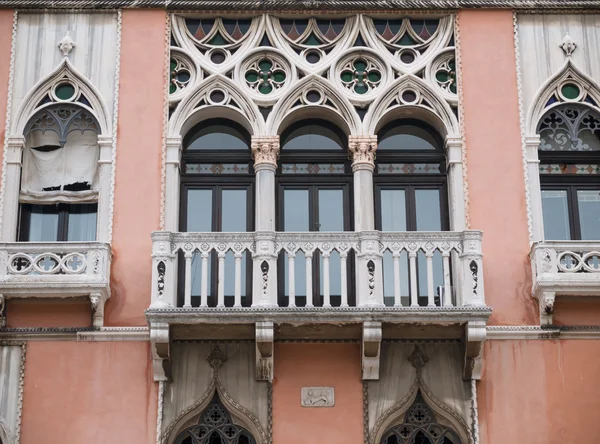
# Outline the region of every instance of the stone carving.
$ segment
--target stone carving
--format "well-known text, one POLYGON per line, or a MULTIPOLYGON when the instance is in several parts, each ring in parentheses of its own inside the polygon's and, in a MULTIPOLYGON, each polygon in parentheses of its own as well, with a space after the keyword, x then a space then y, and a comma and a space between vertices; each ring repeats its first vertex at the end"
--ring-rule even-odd
POLYGON ((212 351, 207 358, 207 360, 215 372, 217 372, 223 364, 227 361, 227 357, 223 353, 219 347, 220 346, 216 346, 212 351))
POLYGON ((332 387, 302 387, 301 392, 301 407, 332 407, 335 405, 334 388, 332 387))
POLYGON ((4 294, 0 294, 0 328, 4 328, 6 325, 6 319, 5 314, 6 302, 4 294))
POLYGON ((70 52, 76 45, 74 41, 71 37, 69 31, 67 31, 65 35, 58 43, 58 47, 64 57, 68 57, 68 56, 70 52))
POLYGON ((251 144, 251 148, 255 164, 255 165, 266 164, 277 166, 277 161, 280 149, 278 136, 272 136, 270 137, 253 137, 251 144))
POLYGON ((562 49, 567 57, 571 57, 577 47, 577 45, 573 38, 569 35, 567 33, 563 39, 562 43, 559 45, 562 49))
POLYGON ((349 147, 350 157, 353 162, 353 166, 360 164, 374 166, 374 161, 376 157, 377 144, 377 140, 376 136, 350 136, 349 141, 349 147))
POLYGON ((417 371, 419 373, 429 360, 429 359, 426 355, 417 344, 408 359, 409 361, 417 371))
POLYGON ((472 274, 472 286, 473 296, 477 298, 478 278, 478 266, 476 261, 472 260, 469 265, 470 270, 472 274))

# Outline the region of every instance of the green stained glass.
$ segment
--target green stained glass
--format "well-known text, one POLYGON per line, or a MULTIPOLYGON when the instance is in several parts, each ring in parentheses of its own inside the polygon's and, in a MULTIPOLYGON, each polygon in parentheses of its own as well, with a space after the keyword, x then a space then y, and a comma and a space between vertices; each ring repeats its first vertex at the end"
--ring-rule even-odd
POLYGON ((55 90, 56 97, 57 97, 61 100, 67 100, 73 97, 75 93, 75 89, 74 86, 68 83, 63 83, 59 85, 58 85, 55 90))
POLYGON ((575 99, 579 96, 580 92, 580 90, 578 86, 574 84, 569 83, 562 86, 561 91, 564 97, 568 99, 575 99))
POLYGON ((361 59, 357 59, 359 60, 354 61, 354 66, 356 71, 365 71, 367 67, 367 63, 363 60, 361 59))
POLYGON ((273 66, 270 60, 266 59, 262 59, 264 60, 259 61, 259 67, 261 70, 262 71, 267 71, 271 70, 272 66, 273 66))
POLYGON ((273 80, 278 83, 284 82, 286 78, 286 75, 284 71, 276 71, 273 75, 273 80))
POLYGON ((218 46, 223 46, 229 44, 221 34, 220 32, 217 32, 213 37, 208 43, 209 45, 218 46))
POLYGON ((361 83, 360 83, 355 86, 354 91, 358 94, 363 94, 367 93, 368 89, 365 84, 361 83))
POLYGON ((353 73, 349 71, 343 71, 341 74, 341 80, 346 83, 348 83, 352 81, 353 79, 353 73))
POLYGON ((171 83, 169 89, 169 93, 172 94, 176 92, 177 88, 175 84, 173 83, 171 83))
POLYGON ((371 82, 376 83, 380 81, 381 79, 381 75, 379 71, 373 70, 368 73, 368 80, 371 82))
POLYGON ((456 94, 457 92, 457 88, 455 83, 454 82, 450 84, 449 88, 451 92, 456 94))
POLYGON ((253 83, 257 81, 258 79, 258 73, 255 71, 248 71, 247 73, 246 71, 245 77, 248 82, 253 83))
POLYGON ((317 46, 321 44, 321 43, 314 33, 311 33, 308 37, 303 43, 304 45, 313 46, 317 46))
POLYGON ((176 67, 177 67, 177 63, 176 61, 172 59, 170 62, 170 71, 175 71, 176 67))
POLYGON ((455 71, 455 60, 453 59, 451 60, 450 60, 448 64, 449 68, 453 71, 455 71))
POLYGON ((272 87, 270 84, 266 83, 261 83, 261 84, 259 87, 259 92, 263 94, 268 94, 272 91, 272 87))
POLYGON ((398 44, 402 46, 412 46, 417 44, 417 42, 407 33, 405 33, 399 41, 398 44))
POLYGON ((446 71, 441 70, 436 73, 436 77, 437 81, 444 83, 448 81, 449 77, 449 73, 446 71))

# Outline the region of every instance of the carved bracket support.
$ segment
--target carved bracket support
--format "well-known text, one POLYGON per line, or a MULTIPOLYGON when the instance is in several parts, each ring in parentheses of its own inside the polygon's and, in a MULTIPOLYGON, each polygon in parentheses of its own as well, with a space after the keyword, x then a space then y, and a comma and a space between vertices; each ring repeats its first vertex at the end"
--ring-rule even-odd
POLYGON ((486 321, 469 321, 465 326, 465 354, 463 379, 468 380, 480 380, 481 376, 483 355, 483 347, 486 336, 486 321))
POLYGON ((256 323, 256 332, 256 379, 260 381, 267 381, 271 382, 273 379, 273 366, 274 344, 274 325, 272 321, 261 321, 256 323))
POLYGON ((150 323, 150 337, 153 361, 154 381, 170 381, 171 377, 170 358, 170 342, 169 323, 150 323))
POLYGON ((553 324, 553 320, 554 306, 556 293, 553 291, 542 291, 535 294, 536 298, 538 299, 540 316, 540 326, 548 326, 553 324))
POLYGON ((105 303, 107 299, 107 295, 102 293, 95 292, 90 294, 90 300, 92 312, 92 324, 95 329, 101 329, 104 325, 104 309, 105 303))
POLYGON ((380 349, 382 337, 382 323, 374 321, 365 321, 363 324, 362 349, 361 357, 362 361, 362 380, 379 380, 380 355, 380 349))
POLYGON ((6 299, 4 295, 0 293, 0 328, 5 328, 6 326, 6 299))

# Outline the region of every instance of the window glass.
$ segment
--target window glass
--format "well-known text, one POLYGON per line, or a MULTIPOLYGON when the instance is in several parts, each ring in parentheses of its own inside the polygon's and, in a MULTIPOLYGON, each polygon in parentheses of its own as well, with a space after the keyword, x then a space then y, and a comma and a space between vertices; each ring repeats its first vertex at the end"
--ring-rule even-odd
POLYGON ((340 134, 324 124, 306 124, 292 129, 285 137, 282 144, 282 150, 345 150, 345 143, 340 134))
POLYGON ((416 225, 417 231, 441 231, 440 193, 438 189, 417 189, 415 192, 416 214, 416 225))
POLYGON ((68 226, 67 241, 92 241, 96 239, 97 217, 97 204, 81 204, 79 205, 71 205, 70 207, 68 218, 68 226))
POLYGON ((319 212, 318 231, 344 231, 344 221, 343 198, 343 190, 339 189, 318 189, 319 212))
POLYGON ((600 240, 600 190, 577 190, 577 196, 582 240, 600 240))
POLYGON ((186 150, 248 150, 248 143, 244 133, 236 125, 216 124, 209 125, 201 127, 193 132, 189 138, 186 138, 186 150))
POLYGON ((567 190, 542 190, 542 204, 544 228, 545 238, 549 240, 571 240, 567 190))
POLYGON ((224 189, 221 196, 222 206, 222 211, 221 231, 226 232, 245 232, 247 228, 247 193, 245 189, 224 189))
POLYGON ((397 190, 381 190, 380 197, 381 195, 381 216, 382 220, 381 225, 383 231, 407 231, 406 220, 406 194, 405 190, 399 189, 397 190))
POLYGON ((538 127, 538 132, 541 138, 540 151, 576 151, 585 152, 600 151, 600 115, 591 109, 580 105, 569 105, 557 107, 551 110, 544 115, 540 121, 538 127))
POLYGON ((309 231, 309 189, 300 190, 290 189, 284 189, 284 229, 289 232, 302 231, 309 231))
POLYGON ((55 205, 24 205, 24 210, 29 212, 29 232, 25 235, 27 241, 34 242, 53 242, 58 240, 58 224, 59 220, 58 207, 55 205))
POLYGON ((389 129, 384 129, 379 135, 378 150, 406 150, 429 151, 433 151, 441 149, 434 130, 428 128, 415 125, 405 124, 395 124, 389 126, 389 129))
POLYGON ((210 189, 189 189, 187 197, 187 232, 212 232, 212 211, 213 191, 210 189))

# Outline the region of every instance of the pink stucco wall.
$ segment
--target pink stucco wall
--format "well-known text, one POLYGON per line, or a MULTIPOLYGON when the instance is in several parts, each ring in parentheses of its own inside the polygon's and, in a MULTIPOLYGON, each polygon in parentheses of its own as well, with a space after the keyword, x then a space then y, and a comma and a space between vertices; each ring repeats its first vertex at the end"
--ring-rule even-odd
POLYGON ((66 342, 29 342, 27 348, 21 432, 21 444, 79 444, 83 443, 106 444, 129 443, 156 443, 157 386, 152 380, 152 370, 149 343, 139 342, 110 342, 88 343, 66 342))
POLYGON ((90 327, 92 323, 91 308, 89 299, 85 299, 75 301, 71 299, 33 300, 24 299, 24 300, 15 299, 8 302, 6 310, 7 328, 37 327, 47 328, 56 327, 90 327))
POLYGON ((537 307, 531 296, 531 270, 528 257, 529 245, 524 177, 520 130, 512 11, 477 11, 465 10, 459 13, 465 124, 471 228, 483 231, 484 272, 486 301, 494 310, 490 324, 534 324, 538 320, 537 307))
POLYGON ((332 443, 363 444, 363 421, 360 346, 356 344, 275 344, 275 379, 273 383, 273 439, 275 444, 328 444, 332 443), (326 386, 335 388, 335 406, 331 408, 301 408, 300 398, 301 388, 305 386, 326 386))
POLYGON ((113 251, 111 291, 112 295, 106 306, 104 322, 108 325, 145 325, 144 310, 150 305, 151 265, 151 232, 159 228, 160 212, 162 161, 161 162, 164 106, 165 40, 166 12, 157 10, 124 10, 122 20, 122 38, 117 157, 112 247, 113 251))

